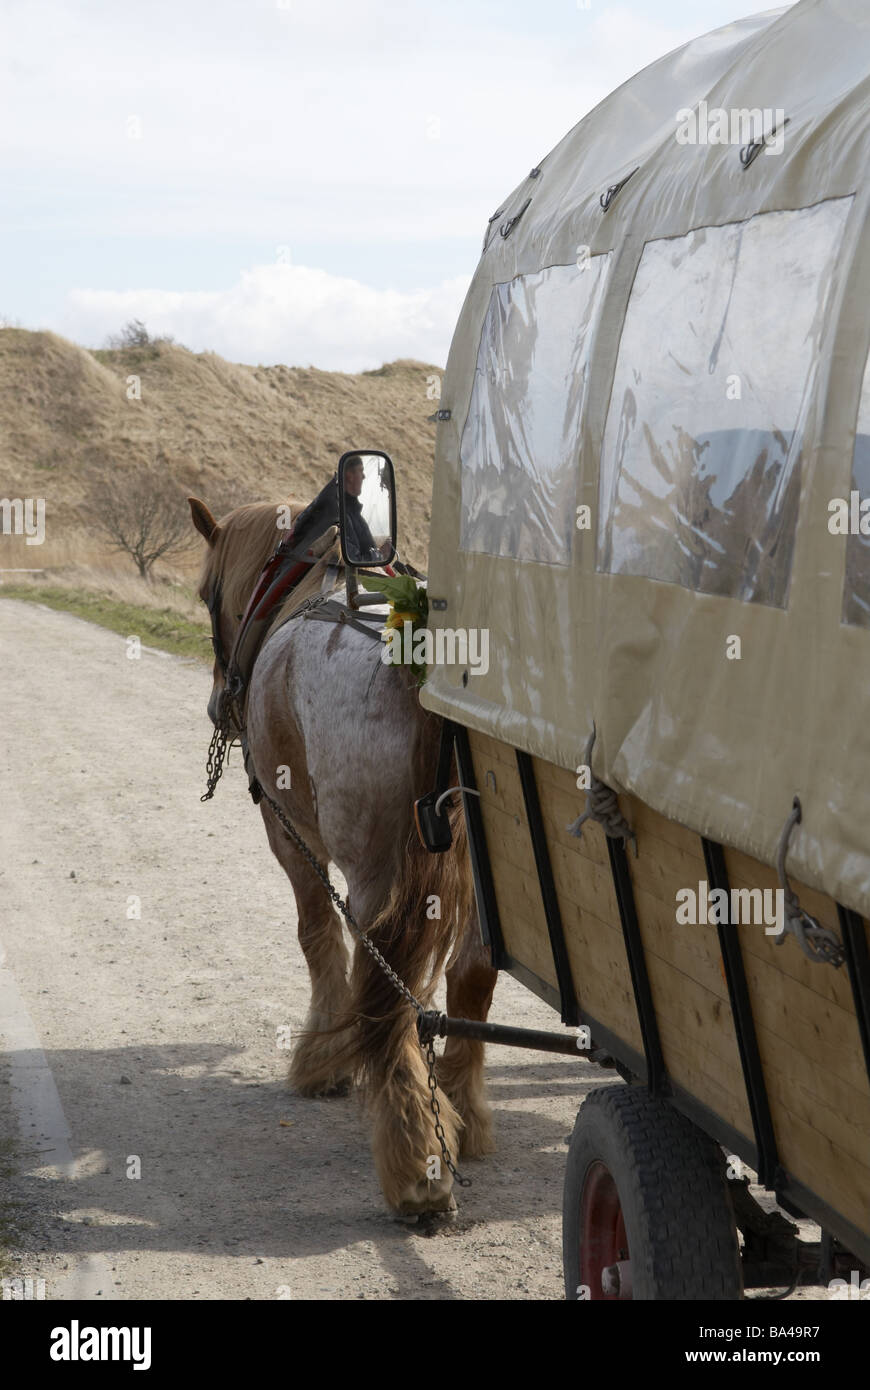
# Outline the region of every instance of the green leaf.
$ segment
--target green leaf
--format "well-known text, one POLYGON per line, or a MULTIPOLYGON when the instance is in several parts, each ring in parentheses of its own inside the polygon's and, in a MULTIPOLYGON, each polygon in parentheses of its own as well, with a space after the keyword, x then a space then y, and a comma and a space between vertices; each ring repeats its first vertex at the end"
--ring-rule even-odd
POLYGON ((422 606, 421 599, 426 600, 426 591, 410 576, 390 576, 364 578, 360 576, 360 584, 367 592, 381 592, 394 607, 401 611, 413 611, 420 610, 422 606))

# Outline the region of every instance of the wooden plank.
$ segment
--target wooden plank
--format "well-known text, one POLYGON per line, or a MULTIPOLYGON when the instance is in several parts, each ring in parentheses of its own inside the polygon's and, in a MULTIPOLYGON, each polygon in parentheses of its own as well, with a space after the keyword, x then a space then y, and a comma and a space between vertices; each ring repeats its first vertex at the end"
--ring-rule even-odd
POLYGON ((806 1056, 796 1056, 792 1047, 765 1027, 759 1027, 759 1046, 770 1088, 776 1099, 774 1123, 782 1113, 784 1131, 795 1117, 829 1136, 857 1162, 870 1169, 870 1097, 857 1097, 848 1084, 830 1072, 826 1072, 806 1056))
POLYGON ((696 833, 656 812, 632 795, 624 794, 619 797, 620 808, 640 840, 641 834, 650 835, 679 851, 693 854, 699 852, 700 838, 696 833))
POLYGON ((870 1169, 852 1159, 834 1139, 790 1112, 785 1111, 775 1121, 778 1150, 781 1163, 794 1177, 858 1228, 866 1232, 870 1226, 870 1169))
POLYGON ((604 833, 601 827, 593 822, 585 821, 580 838, 570 834, 567 827, 575 821, 581 813, 583 803, 582 794, 578 793, 573 797, 545 782, 539 784, 539 798, 548 839, 551 844, 558 844, 583 859, 587 859, 609 869, 609 862, 604 833))
MULTIPOLYGON (((795 940, 786 940, 776 951, 779 970, 810 990, 851 1013, 855 1010, 847 971, 843 968, 839 969, 807 960, 795 940)), ((727 849, 725 858, 731 884, 736 888, 778 889, 778 879, 774 870, 727 849)), ((834 904, 794 881, 793 885, 802 903, 822 924, 831 928, 840 940, 841 934, 834 904)), ((765 936, 763 928, 757 927, 752 931, 740 934, 744 949, 765 960, 770 960, 770 948, 777 938, 765 936)))
MULTIPOLYGON (((810 1069, 817 1075, 818 1096, 824 1099, 828 1075, 836 1076, 848 1085, 856 1105, 865 1103, 870 1093, 870 1087, 859 1043, 857 1022, 854 1012, 842 1009, 781 971, 774 960, 766 960, 744 948, 744 963, 752 1008, 757 1027, 764 1027, 788 1044, 796 1056, 807 1059, 810 1069)), ((752 928, 740 927, 741 945, 752 928)), ((781 947, 769 949, 785 952, 790 942, 781 947)))
POLYGON ((498 841, 491 829, 490 818, 499 813, 490 811, 484 820, 505 949, 518 961, 548 983, 556 987, 557 981, 536 874, 520 861, 503 842, 498 841))
POLYGON ((583 911, 568 898, 560 900, 568 953, 581 1011, 587 1012, 637 1051, 643 1052, 642 1039, 622 932, 588 912, 583 911))
POLYGON ((569 902, 584 911, 588 911, 613 930, 622 934, 617 902, 610 868, 605 869, 589 860, 580 858, 560 845, 550 842, 549 847, 552 870, 561 908, 565 902, 569 902))
MULTIPOLYGON (((659 955, 678 970, 701 983, 720 999, 727 1000, 727 992, 715 926, 676 924, 676 889, 667 881, 661 865, 654 876, 648 872, 654 841, 650 838, 644 840, 644 853, 640 859, 629 856, 642 937, 646 949, 659 955)), ((594 823, 584 828, 584 839, 601 851, 606 860, 606 867, 582 858, 574 847, 579 843, 569 835, 556 837, 552 832, 551 799, 558 795, 546 787, 542 805, 555 881, 560 902, 570 901, 621 931, 617 905, 602 828, 594 823)), ((677 855, 679 887, 687 873, 685 853, 659 842, 669 855, 677 855)), ((702 856, 696 855, 692 872, 706 878, 702 856)))
POLYGON ((500 762, 491 757, 485 756, 472 742, 472 757, 476 782, 481 795, 481 805, 492 804, 516 819, 518 824, 525 826, 525 812, 520 779, 516 763, 500 762), (495 773, 495 789, 491 778, 488 782, 486 775, 492 769, 495 773))
POLYGON ((516 752, 509 744, 501 743, 487 735, 469 731, 470 744, 475 758, 479 758, 484 768, 492 764, 497 775, 498 768, 502 767, 516 771, 516 752))
MULTIPOLYGON (((654 835, 679 850, 694 850, 699 842, 696 833, 656 813, 632 795, 621 793, 618 798, 619 807, 629 824, 638 834, 641 830, 654 835)), ((572 820, 585 809, 585 792, 577 786, 576 771, 561 768, 540 758, 534 758, 535 769, 539 787, 548 786, 558 795, 577 799, 577 808, 571 816, 572 820)))
POLYGON ((718 1066, 716 1059, 710 1059, 706 1049, 695 1047, 693 1052, 687 1051, 686 1040, 669 1018, 660 1021, 660 1037, 669 1075, 673 1081, 750 1141, 754 1142, 750 1110, 741 1077, 739 1091, 735 1092, 728 1087, 733 1079, 718 1066))
MULTIPOLYGON (((742 885, 774 889, 780 887, 776 869, 737 850, 728 848, 725 853, 730 875, 742 885)), ((801 883, 796 879, 790 879, 804 907, 824 925, 839 933, 836 906, 832 899, 801 883)))

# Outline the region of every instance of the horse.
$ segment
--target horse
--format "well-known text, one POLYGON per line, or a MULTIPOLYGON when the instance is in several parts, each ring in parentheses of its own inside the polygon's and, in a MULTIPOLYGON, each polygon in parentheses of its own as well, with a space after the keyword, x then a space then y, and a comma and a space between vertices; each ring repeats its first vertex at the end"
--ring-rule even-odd
MULTIPOLYGON (((442 720, 424 710, 410 668, 384 664, 381 644, 347 624, 284 618, 322 586, 335 552, 324 557, 279 609, 257 657, 248 687, 245 720, 249 766, 261 788, 290 821, 322 866, 337 865, 348 885, 348 905, 359 926, 422 1006, 429 1007, 446 963, 447 1012, 485 1021, 497 979, 477 927, 464 822, 459 806, 451 814, 455 843, 444 854, 425 851, 414 829, 413 802, 434 786, 442 720)), ((259 804, 270 847, 290 879, 297 905, 299 941, 311 976, 311 998, 305 1025, 290 1058, 289 1083, 304 1096, 340 1095, 359 1084, 369 1103, 373 1162, 388 1207, 399 1219, 455 1210, 452 1175, 443 1158, 414 1011, 359 942, 350 965, 340 922, 326 886, 264 797, 259 804)), ((278 520, 298 514, 299 502, 243 505, 216 521, 204 502, 189 498, 193 524, 207 542, 198 593, 211 612, 215 659, 208 713, 216 727, 221 714, 226 664, 246 604, 263 566, 283 536, 278 520)), ((476 1158, 493 1151, 492 1119, 484 1088, 482 1043, 450 1038, 436 1064, 440 1121, 449 1155, 476 1158)), ((343 582, 335 567, 329 590, 343 582)))

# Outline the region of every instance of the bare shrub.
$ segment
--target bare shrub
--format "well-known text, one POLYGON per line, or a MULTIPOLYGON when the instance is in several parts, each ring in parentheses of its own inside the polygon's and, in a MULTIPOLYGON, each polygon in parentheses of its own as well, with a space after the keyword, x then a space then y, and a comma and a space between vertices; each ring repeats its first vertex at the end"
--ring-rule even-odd
POLYGON ((127 554, 132 558, 142 579, 151 580, 153 566, 157 560, 184 552, 196 546, 198 539, 191 526, 186 493, 156 467, 150 466, 131 474, 106 477, 92 487, 88 500, 89 523, 94 530, 108 540, 111 548, 127 554))
POLYGON ((134 318, 126 323, 118 334, 109 336, 106 343, 108 348, 118 350, 129 348, 137 348, 150 346, 152 342, 144 322, 134 318))

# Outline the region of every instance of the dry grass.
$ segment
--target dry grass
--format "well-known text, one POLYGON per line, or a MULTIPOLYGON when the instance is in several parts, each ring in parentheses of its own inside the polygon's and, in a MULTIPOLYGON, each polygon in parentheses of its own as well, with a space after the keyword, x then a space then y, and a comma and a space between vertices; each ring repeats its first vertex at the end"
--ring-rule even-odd
POLYGON ((201 556, 195 552, 180 565, 156 565, 154 583, 144 583, 138 576, 130 560, 111 551, 84 530, 72 528, 61 536, 47 537, 44 545, 28 547, 21 537, 2 537, 3 571, 0 575, 0 595, 15 586, 16 591, 49 587, 53 589, 100 594, 143 609, 175 608, 182 616, 194 619, 205 613, 194 591, 201 556))
POLYGON ((0 535, 0 595, 32 598, 89 618, 125 634, 142 628, 143 640, 177 651, 207 655, 207 618, 195 592, 202 547, 155 567, 153 584, 140 580, 129 557, 112 552, 96 531, 87 500, 98 480, 157 466, 170 482, 203 499, 218 516, 244 502, 282 499, 291 493, 309 501, 330 477, 341 453, 352 448, 383 448, 393 456, 397 471, 400 554, 423 569, 426 565, 435 427, 429 419, 439 404, 426 393, 436 368, 401 360, 371 372, 354 375, 280 366, 251 368, 165 343, 144 347, 90 352, 51 333, 0 326, 0 438, 3 442, 2 497, 45 498, 45 541, 29 546, 23 536, 0 535), (141 400, 127 399, 128 378, 139 378, 141 400))
POLYGON ((70 565, 93 565, 97 549, 85 500, 97 480, 156 465, 185 490, 200 495, 217 514, 243 502, 279 499, 290 493, 309 500, 331 476, 341 453, 352 448, 383 448, 392 455, 398 472, 400 553, 417 565, 426 566, 435 426, 429 419, 439 403, 427 396, 427 383, 438 369, 410 361, 397 361, 372 372, 354 375, 280 366, 252 367, 230 363, 211 353, 195 354, 172 344, 89 352, 51 333, 0 328, 0 437, 3 441, 3 496, 46 498, 46 544, 18 549, 27 558, 11 559, 11 539, 0 537, 0 565, 43 565, 53 573, 70 565), (127 399, 128 377, 139 378, 141 400, 127 399))

